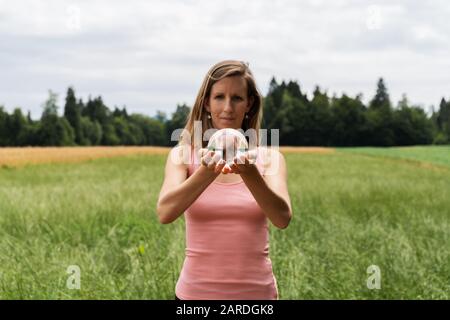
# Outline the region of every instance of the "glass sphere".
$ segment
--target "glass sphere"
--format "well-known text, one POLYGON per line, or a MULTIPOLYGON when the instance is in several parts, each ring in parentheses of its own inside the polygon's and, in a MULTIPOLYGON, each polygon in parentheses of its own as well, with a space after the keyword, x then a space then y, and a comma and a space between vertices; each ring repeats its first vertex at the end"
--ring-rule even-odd
POLYGON ((225 160, 227 165, 231 165, 234 161, 234 157, 238 157, 243 154, 248 150, 248 143, 244 135, 239 131, 231 128, 227 128, 216 131, 209 140, 208 146, 208 150, 211 150, 221 155, 221 158, 225 160))

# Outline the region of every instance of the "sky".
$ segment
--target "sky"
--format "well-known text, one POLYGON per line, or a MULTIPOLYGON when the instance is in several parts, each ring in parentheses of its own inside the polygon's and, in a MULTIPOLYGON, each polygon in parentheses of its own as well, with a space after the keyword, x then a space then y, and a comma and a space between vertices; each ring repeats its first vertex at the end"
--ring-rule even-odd
POLYGON ((364 102, 368 102, 374 95, 378 78, 384 77, 394 106, 405 92, 410 102, 429 111, 432 104, 437 108, 442 97, 450 98, 450 2, 443 0, 424 1, 412 0, 393 1, 319 0, 270 0, 222 1, 208 0, 162 1, 136 0, 123 1, 101 0, 78 1, 60 0, 0 0, 0 105, 9 111, 19 107, 36 119, 40 117, 49 89, 57 93, 61 114, 67 89, 71 85, 79 98, 86 99, 100 95, 109 108, 126 106, 129 112, 154 116, 159 109, 170 116, 178 104, 193 104, 204 76, 214 63, 227 59, 236 59, 248 62, 262 94, 266 96, 270 79, 298 81, 302 90, 310 96, 317 84, 331 95, 345 93, 353 97, 362 92, 364 102))

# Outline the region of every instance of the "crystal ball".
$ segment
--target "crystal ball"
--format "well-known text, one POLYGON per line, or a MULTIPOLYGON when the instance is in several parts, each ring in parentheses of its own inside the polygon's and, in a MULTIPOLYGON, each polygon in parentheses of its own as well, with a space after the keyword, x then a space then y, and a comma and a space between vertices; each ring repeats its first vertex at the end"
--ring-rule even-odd
POLYGON ((227 128, 216 131, 209 140, 208 146, 208 150, 211 150, 221 155, 221 158, 225 160, 227 165, 231 165, 234 161, 234 157, 238 157, 243 154, 248 150, 248 143, 244 135, 239 131, 231 128, 227 128))

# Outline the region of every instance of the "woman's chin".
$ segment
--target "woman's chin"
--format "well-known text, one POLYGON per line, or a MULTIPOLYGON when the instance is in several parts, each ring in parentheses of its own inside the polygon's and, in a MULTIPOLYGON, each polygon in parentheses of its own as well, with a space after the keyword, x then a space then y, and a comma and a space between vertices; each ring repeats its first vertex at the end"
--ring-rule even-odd
POLYGON ((223 124, 222 126, 214 127, 219 130, 226 129, 233 129, 237 130, 241 129, 240 127, 230 126, 225 125, 225 127, 223 124))
POLYGON ((235 129, 237 130, 241 128, 241 126, 236 125, 236 123, 229 121, 218 121, 220 122, 215 125, 215 128, 220 130, 221 129, 226 129, 228 128, 235 129))

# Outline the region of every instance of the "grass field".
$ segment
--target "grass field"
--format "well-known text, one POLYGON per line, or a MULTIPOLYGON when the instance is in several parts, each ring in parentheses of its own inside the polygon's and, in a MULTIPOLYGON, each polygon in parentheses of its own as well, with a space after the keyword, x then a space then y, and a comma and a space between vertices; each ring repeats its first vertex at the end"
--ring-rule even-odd
MULTIPOLYGON (((450 299, 449 233, 450 227, 450 147, 418 147, 381 149, 356 148, 325 152, 304 153, 284 150, 288 165, 289 185, 294 217, 289 227, 282 231, 271 226, 271 255, 281 299, 450 299), (377 265, 381 272, 381 289, 369 290, 366 285, 369 265, 377 265)), ((15 166, 11 164, 0 166, 0 299, 173 299, 175 285, 184 257, 184 219, 169 225, 160 225, 156 217, 155 206, 162 181, 165 153, 157 153, 94 159, 73 163, 47 163, 15 166), (66 288, 69 265, 78 265, 81 271, 81 289, 73 290, 66 288)))
POLYGON ((412 147, 379 148, 368 147, 362 148, 345 148, 340 150, 344 151, 371 156, 400 159, 411 162, 416 162, 416 164, 427 166, 427 165, 431 164, 450 167, 450 146, 435 146, 431 147, 425 146, 416 146, 412 147))

